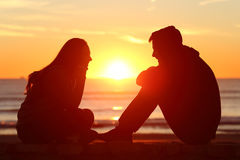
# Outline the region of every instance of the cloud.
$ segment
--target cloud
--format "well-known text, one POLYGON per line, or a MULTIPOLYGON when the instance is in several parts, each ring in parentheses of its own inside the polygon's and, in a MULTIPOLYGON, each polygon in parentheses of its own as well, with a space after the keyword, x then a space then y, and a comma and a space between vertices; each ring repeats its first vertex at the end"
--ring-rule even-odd
POLYGON ((183 29, 182 31, 181 29, 181 33, 185 35, 205 35, 210 33, 210 31, 208 30, 193 30, 189 29, 191 30, 187 29, 183 29))
POLYGON ((77 34, 91 35, 104 35, 107 33, 103 31, 95 31, 81 30, 80 30, 75 29, 71 31, 72 33, 77 34))
POLYGON ((45 31, 46 29, 42 27, 34 26, 23 26, 19 25, 5 24, 0 24, 0 36, 15 37, 33 37, 34 35, 35 34, 28 32, 31 31, 45 31))
POLYGON ((238 24, 234 26, 237 28, 240 28, 240 24, 238 24))
POLYGON ((154 6, 152 6, 146 9, 148 10, 146 11, 150 12, 155 10, 157 8, 154 6))
POLYGON ((145 40, 140 39, 132 36, 130 35, 124 35, 126 36, 121 36, 120 38, 126 41, 137 44, 144 44, 148 42, 145 40))
POLYGON ((204 35, 219 36, 229 36, 232 35, 226 32, 219 31, 207 29, 198 29, 194 30, 190 29, 182 29, 181 32, 183 35, 199 36, 204 35))
POLYGON ((31 7, 31 8, 35 6, 42 7, 40 6, 44 6, 50 3, 46 1, 38 1, 22 0, 1 0, 0 3, 0 8, 22 8, 31 7))
POLYGON ((59 17, 51 15, 41 14, 28 14, 24 15, 16 15, 13 17, 11 18, 15 20, 26 21, 54 21, 59 20, 61 19, 60 15, 59 17))
POLYGON ((146 9, 148 12, 151 12, 155 10, 156 9, 156 5, 155 7, 154 4, 157 0, 150 0, 150 4, 151 2, 150 6, 146 9))
POLYGON ((45 32, 50 32, 61 33, 64 31, 60 28, 52 27, 32 26, 22 25, 2 24, 0 24, 0 36, 4 36, 19 37, 32 37, 36 35, 37 33, 40 34, 44 33, 45 32))
POLYGON ((16 25, 4 24, 0 24, 0 28, 2 28, 10 30, 14 30, 27 31, 31 30, 32 31, 46 31, 46 28, 45 27, 35 26, 26 26, 16 25))
MULTIPOLYGON (((74 34, 91 35, 98 35, 100 36, 108 34, 109 35, 113 36, 117 36, 121 35, 117 32, 109 32, 92 30, 88 30, 70 29, 64 30, 64 29, 56 27, 51 27, 33 26, 21 25, 5 24, 1 24, 0 22, 0 30, 4 30, 4 34, 2 31, 2 35, 11 35, 11 32, 12 34, 13 35, 22 35, 19 33, 23 32, 27 32, 32 31, 35 33, 44 32, 52 32, 70 34, 68 33, 74 34), (17 33, 15 34, 13 34, 13 33, 17 33)), ((31 34, 26 34, 29 35, 31 34)))
POLYGON ((0 36, 15 37, 32 37, 35 35, 31 33, 18 32, 14 31, 3 30, 0 30, 0 36))
POLYGON ((97 35, 101 36, 106 35, 110 35, 118 38, 125 41, 137 44, 143 44, 147 43, 147 41, 140 39, 130 35, 124 35, 120 33, 116 32, 108 32, 102 31, 86 30, 81 30, 73 29, 75 30, 71 30, 71 33, 77 34, 90 35, 97 35))
POLYGON ((230 0, 206 0, 202 1, 198 4, 202 6, 214 3, 223 2, 228 1, 230 0))

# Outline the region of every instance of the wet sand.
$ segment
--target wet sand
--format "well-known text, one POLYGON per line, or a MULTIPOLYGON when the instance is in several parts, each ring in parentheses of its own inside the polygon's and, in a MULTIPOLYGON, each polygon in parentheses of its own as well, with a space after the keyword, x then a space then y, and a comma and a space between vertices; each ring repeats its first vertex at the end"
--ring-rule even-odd
POLYGON ((69 160, 82 159, 129 159, 133 160, 134 159, 151 159, 175 159, 212 160, 218 159, 225 160, 225 159, 236 160, 240 159, 240 134, 221 134, 217 135, 216 139, 207 145, 200 145, 196 146, 184 144, 173 135, 167 134, 135 134, 134 137, 133 144, 128 143, 124 142, 118 142, 104 143, 103 141, 97 140, 86 146, 83 146, 77 143, 73 144, 22 144, 19 140, 16 135, 0 135, 0 159, 2 160, 15 159, 19 160, 38 159, 42 159, 61 160, 65 159, 69 160))

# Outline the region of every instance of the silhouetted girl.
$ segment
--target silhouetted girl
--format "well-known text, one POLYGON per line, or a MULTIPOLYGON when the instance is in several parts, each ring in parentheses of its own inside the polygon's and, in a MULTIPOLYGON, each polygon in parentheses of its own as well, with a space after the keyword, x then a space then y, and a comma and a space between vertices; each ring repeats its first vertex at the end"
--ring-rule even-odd
POLYGON ((81 101, 86 77, 86 73, 89 61, 91 61, 90 52, 88 45, 84 40, 77 38, 73 38, 66 42, 53 62, 39 71, 35 71, 29 75, 28 83, 26 87, 26 97, 18 113, 17 132, 20 139, 25 143, 41 143, 58 142, 62 143, 66 142, 69 138, 74 137, 78 139, 80 143, 87 143, 95 138, 96 132, 90 129, 94 120, 94 114, 88 109, 79 109, 78 107, 81 101))

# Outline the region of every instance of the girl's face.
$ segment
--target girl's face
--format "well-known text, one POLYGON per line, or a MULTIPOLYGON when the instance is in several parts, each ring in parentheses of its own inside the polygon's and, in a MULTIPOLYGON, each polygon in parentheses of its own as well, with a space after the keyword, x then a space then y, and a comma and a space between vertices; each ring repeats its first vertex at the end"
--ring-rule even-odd
POLYGON ((92 59, 90 55, 90 50, 88 46, 84 45, 84 47, 83 45, 79 51, 80 53, 76 55, 79 55, 79 57, 75 57, 77 61, 78 66, 81 67, 79 66, 83 67, 87 67, 89 63, 92 59))

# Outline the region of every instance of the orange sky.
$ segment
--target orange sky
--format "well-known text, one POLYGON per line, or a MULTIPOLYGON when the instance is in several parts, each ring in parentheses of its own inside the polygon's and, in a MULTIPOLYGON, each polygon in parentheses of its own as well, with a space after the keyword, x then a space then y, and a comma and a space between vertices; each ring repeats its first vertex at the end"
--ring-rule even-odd
POLYGON ((151 45, 147 41, 152 32, 168 25, 174 25, 182 32, 184 44, 192 47, 199 51, 201 56, 212 68, 217 78, 240 78, 240 67, 239 63, 240 57, 240 1, 236 0, 171 0, 167 1, 163 0, 124 0, 120 1, 104 0, 90 0, 86 1, 64 0, 0 0, 0 46, 1 50, 0 55, 0 78, 17 78, 23 76, 25 77, 34 70, 38 70, 50 63, 67 40, 73 37, 79 37, 85 39, 89 44, 93 61, 90 63, 87 75, 88 78, 106 77, 106 72, 113 61, 122 61, 129 69, 128 76, 134 78, 143 70, 158 63, 151 56, 152 52, 151 45))

